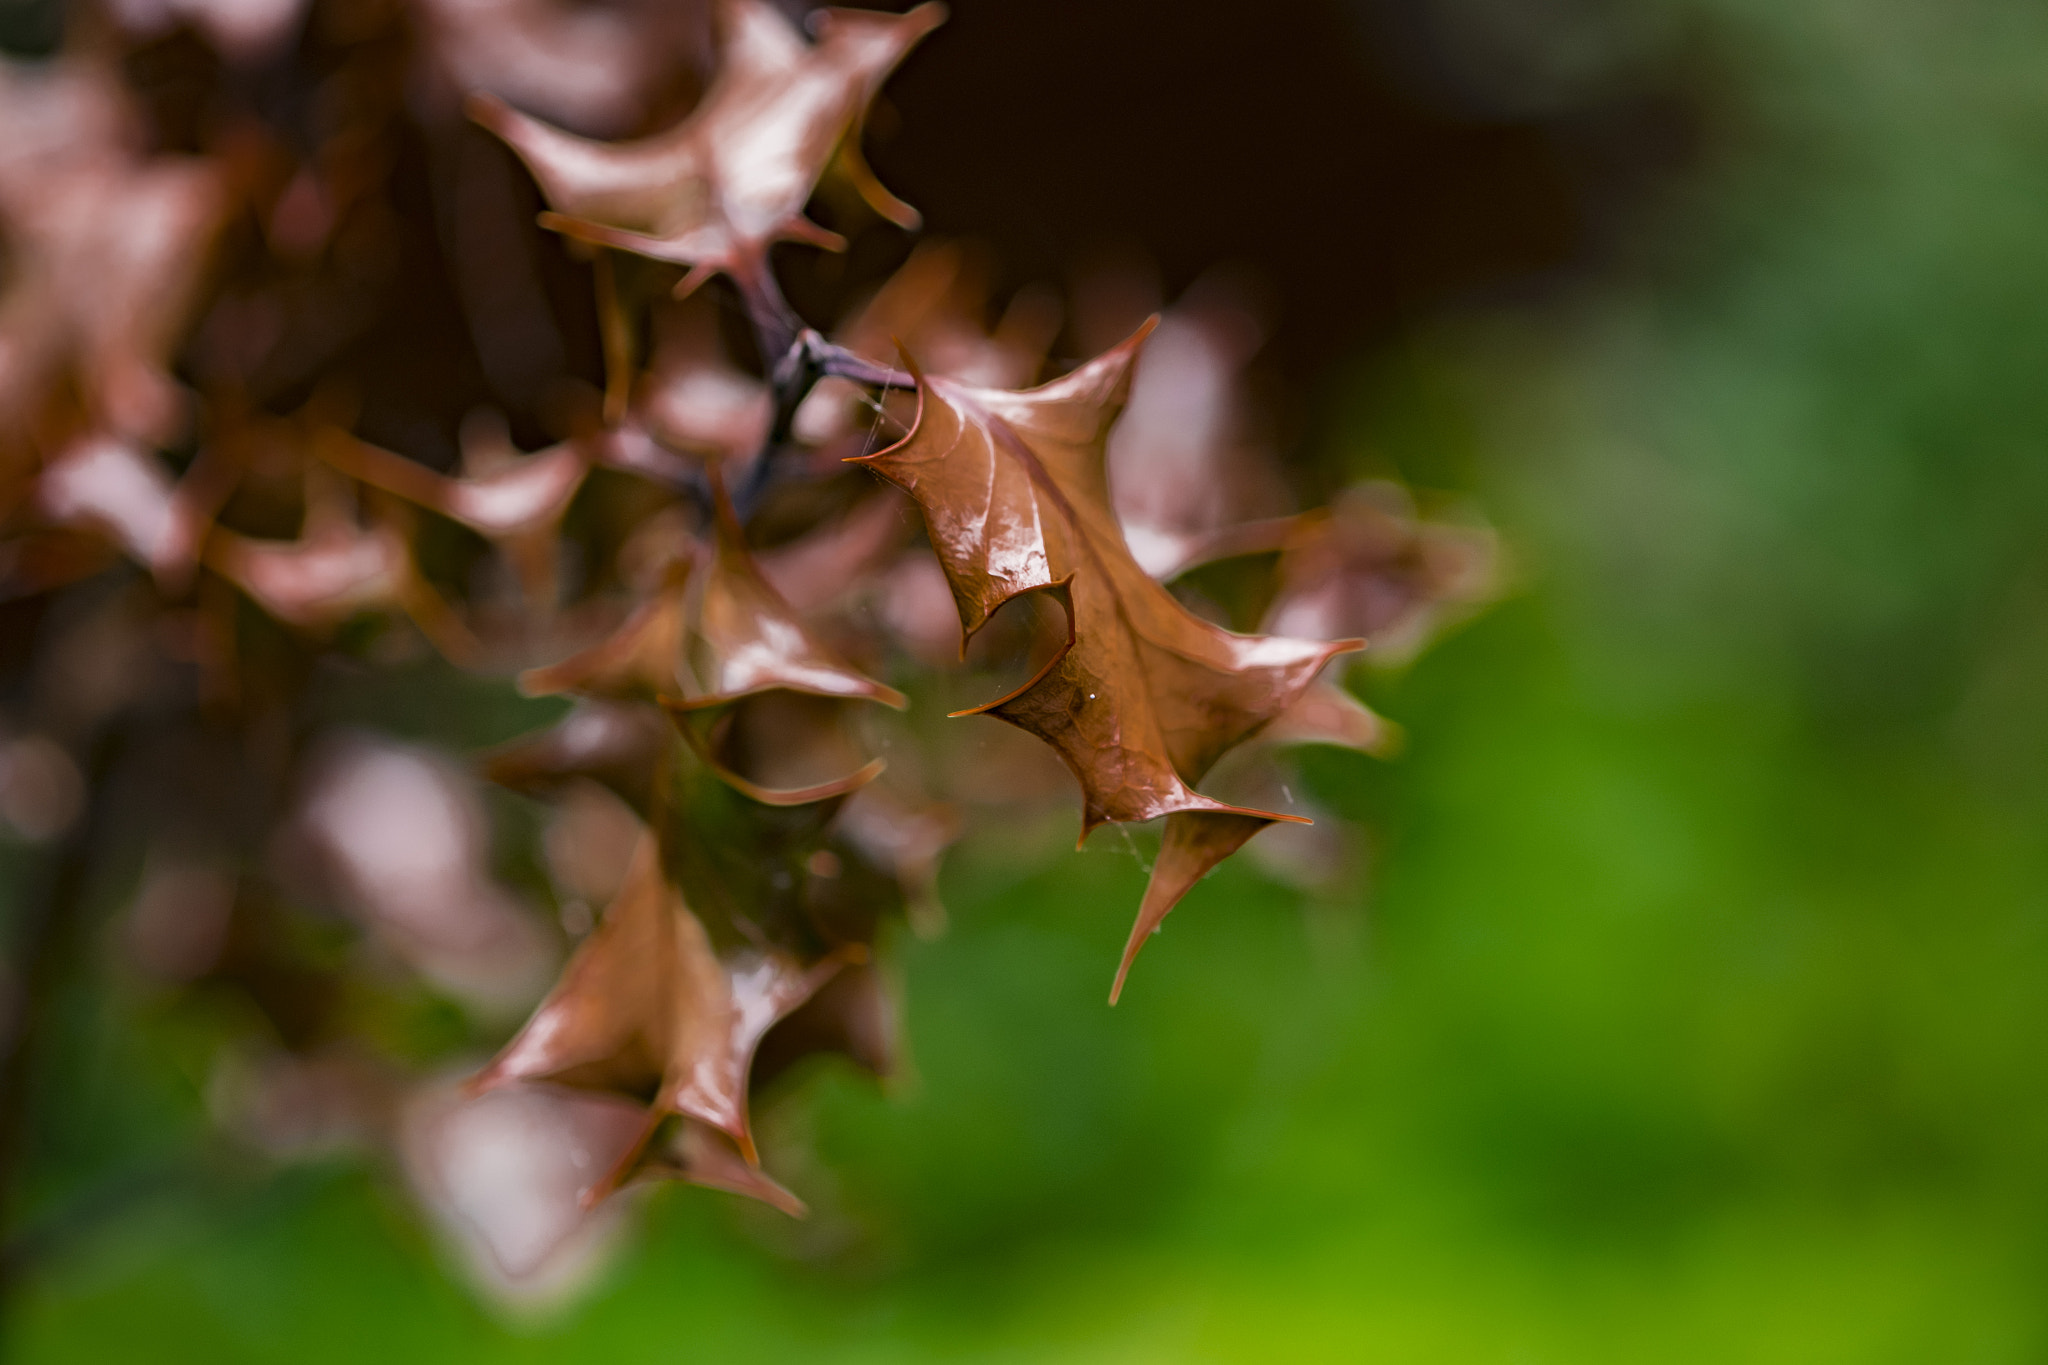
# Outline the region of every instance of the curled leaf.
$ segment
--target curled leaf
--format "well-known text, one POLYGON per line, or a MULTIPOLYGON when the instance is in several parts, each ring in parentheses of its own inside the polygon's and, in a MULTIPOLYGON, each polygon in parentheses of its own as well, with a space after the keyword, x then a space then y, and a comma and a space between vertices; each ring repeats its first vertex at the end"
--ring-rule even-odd
POLYGON ((729 1136, 750 1165, 756 1163, 747 1111, 747 1079, 755 1048, 771 1026, 802 1003, 849 959, 834 953, 808 965, 775 948, 715 951, 703 925, 664 874, 657 842, 645 839, 613 905, 564 970, 562 979, 520 1033, 471 1084, 479 1093, 518 1080, 544 1081, 623 1095, 649 1104, 643 1137, 585 1197, 594 1203, 629 1177, 663 1117, 677 1114, 710 1126, 729 1136))
POLYGON ((903 218, 908 210, 883 194, 857 157, 860 120, 887 75, 917 41, 944 20, 944 6, 929 3, 901 16, 846 10, 823 10, 817 20, 818 41, 811 45, 766 0, 726 0, 717 11, 725 34, 719 74, 690 118, 665 133, 629 144, 580 139, 517 112, 490 95, 472 97, 472 115, 511 145, 533 172, 554 211, 545 220, 550 227, 582 240, 693 267, 687 285, 721 271, 752 278, 765 268, 766 249, 775 241, 792 240, 837 248, 842 240, 802 216, 818 178, 836 158, 885 215, 903 218))
POLYGON ((1165 315, 1147 345, 1133 382, 1130 402, 1109 441, 1107 457, 1113 504, 1134 558, 1153 575, 1164 580, 1207 560, 1278 549, 1293 520, 1283 515, 1290 505, 1275 459, 1253 431, 1242 372, 1261 341, 1261 328, 1250 311, 1216 283, 1204 282, 1165 315))
POLYGON ((470 471, 455 477, 440 474, 415 461, 334 431, 326 431, 316 442, 316 453, 335 468, 360 481, 392 493, 458 522, 488 539, 504 541, 553 527, 566 510, 589 468, 580 451, 572 445, 559 445, 529 456, 500 459, 492 469, 470 471))
POLYGON ((687 1119, 681 1120, 668 1144, 650 1153, 640 1167, 640 1175, 677 1180, 758 1200, 794 1218, 805 1218, 809 1211, 803 1201, 751 1163, 727 1134, 709 1125, 687 1119))
POLYGON ((1186 856, 1155 876, 1147 913, 1160 918, 1185 889, 1262 824, 1296 817, 1237 808, 1204 796, 1192 787, 1220 755, 1290 708, 1330 659, 1360 643, 1235 635, 1191 615, 1132 558, 1110 509, 1103 453, 1149 325, 1129 340, 1053 383, 1023 392, 978 389, 934 377, 920 379, 918 420, 900 443, 860 460, 918 500, 969 635, 983 627, 1001 606, 1024 593, 1048 592, 1066 608, 1069 638, 1039 673, 1017 691, 968 712, 992 714, 1042 739, 1058 752, 1083 787, 1083 836, 1097 824, 1177 816, 1186 856))
POLYGON ((149 441, 169 436, 180 418, 181 397, 170 366, 216 239, 233 205, 225 168, 203 158, 138 156, 128 125, 131 111, 115 70, 96 62, 63 63, 50 70, 0 62, 0 123, 9 129, 10 151, 0 154, 0 222, 10 259, 0 310, 0 446, 33 432, 43 407, 67 376, 75 380, 94 427, 149 441))
POLYGON ((841 662, 817 641, 761 575, 728 508, 717 519, 712 547, 672 570, 667 585, 632 614, 611 637, 566 661, 522 675, 521 686, 530 696, 573 691, 609 696, 660 696, 681 712, 719 707, 754 694, 779 689, 828 697, 876 701, 899 708, 907 704, 901 694, 841 662))
POLYGON ((483 773, 491 781, 531 796, 551 796, 578 778, 592 779, 610 789, 646 818, 651 818, 662 761, 673 741, 672 730, 657 709, 644 703, 581 697, 574 708, 554 726, 505 744, 483 756, 483 773))
POLYGON ((208 540, 204 562, 276 619, 315 634, 323 634, 363 612, 394 610, 409 616, 444 655, 458 661, 475 658, 478 646, 473 636, 417 572, 407 542, 394 528, 324 520, 311 524, 299 539, 287 542, 257 539, 217 529, 208 540))
POLYGON ((1496 537, 1483 528, 1428 521, 1417 515, 1411 496, 1397 485, 1382 482, 1360 485, 1338 496, 1328 510, 1305 515, 1289 536, 1281 558, 1281 588, 1266 618, 1272 629, 1353 632, 1371 637, 1373 660, 1410 658, 1446 619, 1481 602, 1494 591, 1499 559, 1496 537))

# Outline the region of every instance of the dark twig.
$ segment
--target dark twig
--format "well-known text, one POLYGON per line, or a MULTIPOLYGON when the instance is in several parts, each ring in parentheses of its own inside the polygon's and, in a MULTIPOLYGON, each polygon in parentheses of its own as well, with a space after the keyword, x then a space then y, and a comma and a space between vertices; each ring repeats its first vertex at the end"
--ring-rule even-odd
POLYGON ((771 425, 744 481, 730 491, 735 514, 743 521, 749 518, 783 471, 798 409, 820 379, 832 376, 875 389, 912 389, 916 381, 911 374, 865 359, 802 323, 784 298, 770 270, 735 276, 763 357, 778 356, 768 368, 767 376, 774 402, 771 425))

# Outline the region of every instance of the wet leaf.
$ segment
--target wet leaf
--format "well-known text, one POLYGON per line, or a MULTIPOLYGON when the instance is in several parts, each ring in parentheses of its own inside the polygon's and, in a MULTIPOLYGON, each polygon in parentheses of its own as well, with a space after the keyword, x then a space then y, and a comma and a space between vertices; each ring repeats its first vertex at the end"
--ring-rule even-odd
POLYGON ((612 791, 647 819, 652 816, 665 759, 675 737, 669 723, 658 709, 645 703, 579 697, 575 707, 554 726, 505 744, 483 756, 482 771, 489 780, 534 797, 551 797, 577 779, 593 779, 612 791))
POLYGON ((1273 454, 1254 431, 1242 373, 1263 338, 1253 313, 1220 284, 1205 281, 1165 315, 1147 343, 1132 386, 1131 401, 1110 439, 1107 456, 1113 504, 1133 555, 1154 576, 1166 580, 1204 561, 1278 549, 1291 526, 1290 501, 1273 454))
POLYGON ((662 1119, 677 1114, 710 1126, 732 1139, 749 1165, 757 1164, 747 1111, 747 1078, 755 1048, 771 1026, 802 1003, 849 959, 833 953, 807 965, 779 948, 734 947, 720 953, 665 872, 658 842, 645 839, 614 903, 565 968, 561 981, 504 1051, 471 1084, 478 1093, 516 1081, 544 1081, 625 1096, 648 1104, 646 1127, 638 1143, 585 1194, 594 1203, 629 1177, 662 1119))
POLYGON ((858 142, 863 114, 891 70, 944 16, 943 5, 926 4, 902 16, 847 10, 823 10, 813 21, 819 40, 809 44, 775 8, 761 0, 728 0, 718 9, 723 35, 720 73, 691 117, 667 132, 635 143, 600 143, 573 136, 515 111, 492 96, 476 96, 472 115, 511 145, 532 170, 553 209, 546 224, 574 238, 692 267, 686 286, 720 271, 751 279, 764 270, 768 246, 789 239, 837 248, 842 240, 802 216, 818 178, 834 161, 877 210, 902 223, 915 223, 915 213, 881 188, 860 158, 858 142))
POLYGON ((906 704, 901 694, 841 662, 816 639, 761 575, 728 508, 721 508, 710 546, 692 545, 670 573, 667 584, 637 610, 607 639, 566 661, 522 675, 521 686, 530 696, 572 691, 605 696, 662 697, 686 712, 718 707, 764 691, 782 689, 821 696, 876 701, 899 708, 906 704))
POLYGON ((1497 589, 1499 551, 1494 534, 1482 527, 1430 521, 1418 516, 1410 493, 1396 485, 1384 482, 1361 485, 1339 495, 1328 509, 1305 515, 1288 536, 1280 562, 1281 586, 1266 619, 1269 630, 1354 633, 1370 637, 1373 661, 1397 662, 1412 656, 1446 620, 1481 603, 1497 589))
POLYGON ((1010 694, 977 708, 1052 744, 1083 787, 1083 837, 1098 824, 1179 816, 1168 831, 1187 855, 1156 876, 1146 912, 1157 922, 1192 882, 1263 824, 1295 817, 1234 807, 1203 795, 1192 787, 1222 754, 1288 709, 1331 658, 1360 644, 1235 635, 1194 617, 1135 562, 1110 511, 1103 452, 1149 328, 1052 384, 1022 392, 979 389, 934 377, 920 379, 917 423, 900 443, 860 460, 918 500, 969 636, 983 627, 1002 605, 1025 593, 1048 592, 1067 610, 1068 639, 1037 676, 1010 694))

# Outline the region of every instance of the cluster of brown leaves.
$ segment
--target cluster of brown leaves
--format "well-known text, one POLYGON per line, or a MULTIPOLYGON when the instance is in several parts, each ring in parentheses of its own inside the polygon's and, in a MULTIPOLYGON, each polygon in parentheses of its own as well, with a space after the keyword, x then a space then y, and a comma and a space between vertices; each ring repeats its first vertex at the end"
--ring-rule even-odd
POLYGON ((1340 655, 1417 645, 1441 614, 1484 593, 1493 556, 1484 534, 1420 520, 1392 485, 1355 488, 1327 510, 1298 514, 1242 382, 1259 329, 1225 288, 1204 286, 1078 365, 1053 362, 1054 344, 1104 330, 1097 303, 1023 290, 991 327, 986 267, 964 248, 925 244, 827 339, 784 304, 768 258, 774 243, 845 244, 805 215, 825 181, 896 226, 918 222, 862 160, 862 125, 888 74, 944 17, 936 3, 896 15, 825 9, 802 34, 768 0, 721 0, 706 23, 661 6, 525 0, 316 1, 310 12, 191 0, 183 7, 130 6, 56 62, 0 69, 0 225, 10 264, 0 305, 0 590, 13 603, 68 603, 31 667, 41 697, 0 751, 0 817, 49 838, 93 806, 76 769, 149 716, 176 821, 157 815, 127 938, 146 974, 189 987, 234 982, 264 1010, 277 1045, 220 1091, 276 1147, 330 1110, 397 1143, 429 1197, 469 1221, 514 1274, 541 1267, 593 1206, 635 1177, 672 1177, 802 1209, 760 1166, 749 1097, 808 1056, 837 1053, 879 1074, 895 1065, 895 1012, 881 961, 892 922, 937 930, 936 868, 974 783, 939 757, 889 770, 872 753, 908 683, 990 634, 1032 658, 1023 683, 972 708, 1046 744, 1081 786, 1082 827, 1164 820, 1164 836, 1110 998, 1148 937, 1199 878, 1264 828, 1305 818, 1198 790, 1227 752, 1309 741, 1382 749, 1389 729, 1340 686, 1340 655), (294 955, 292 906, 333 906, 364 930, 364 950, 471 1004, 484 1032, 532 998, 558 943, 494 863, 491 821, 467 774, 432 752, 321 720, 322 680, 410 664, 415 640, 477 676, 571 703, 556 725, 485 755, 481 772, 547 809, 539 883, 576 942, 552 989, 462 1094, 405 1102, 404 1069, 351 1030, 363 1008, 349 968, 294 955), (365 384, 409 221, 391 182, 415 145, 444 180, 456 288, 484 371, 548 376, 553 443, 523 453, 491 411, 467 414, 452 469, 364 439, 365 384), (206 40, 232 67, 318 56, 327 72, 313 134, 225 100, 185 152, 151 152, 150 114, 121 81, 116 55, 170 32, 206 40), (569 378, 537 260, 559 242, 589 270, 603 384, 569 378), (498 1226, 463 1154, 513 1131, 554 1134, 520 1170, 542 1218, 498 1226), (545 201, 540 238, 501 218, 520 193, 457 108, 516 151, 545 201), (1243 634, 1187 578, 1247 565, 1265 582, 1243 634), (736 296, 753 331, 760 374, 726 355, 718 318, 736 296), (1049 638, 1002 609, 1024 597, 1055 606, 1049 638), (715 53, 701 97, 691 61, 715 53))

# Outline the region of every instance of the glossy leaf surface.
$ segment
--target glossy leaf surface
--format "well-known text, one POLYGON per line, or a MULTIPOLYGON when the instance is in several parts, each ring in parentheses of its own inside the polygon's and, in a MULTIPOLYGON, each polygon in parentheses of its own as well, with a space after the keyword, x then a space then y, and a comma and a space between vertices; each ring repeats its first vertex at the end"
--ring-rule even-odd
MULTIPOLYGON (((936 378, 922 379, 917 422, 901 443, 860 460, 917 498, 970 637, 1003 605, 1025 593, 1049 592, 1066 608, 1069 638, 1035 678, 1008 695, 976 708, 1038 736, 1057 751, 1083 787, 1083 835, 1104 821, 1131 822, 1178 815, 1216 828, 1187 842, 1190 864, 1213 852, 1186 885, 1244 841, 1243 821, 1268 822, 1295 817, 1237 808, 1200 794, 1193 786, 1219 756, 1288 709, 1331 658, 1359 644, 1236 635, 1193 616, 1133 559, 1110 509, 1104 462, 1106 440, 1125 399, 1148 325, 1128 341, 1054 382, 1023 392, 979 389, 936 378)), ((1155 886, 1177 880, 1155 871, 1155 886)))

